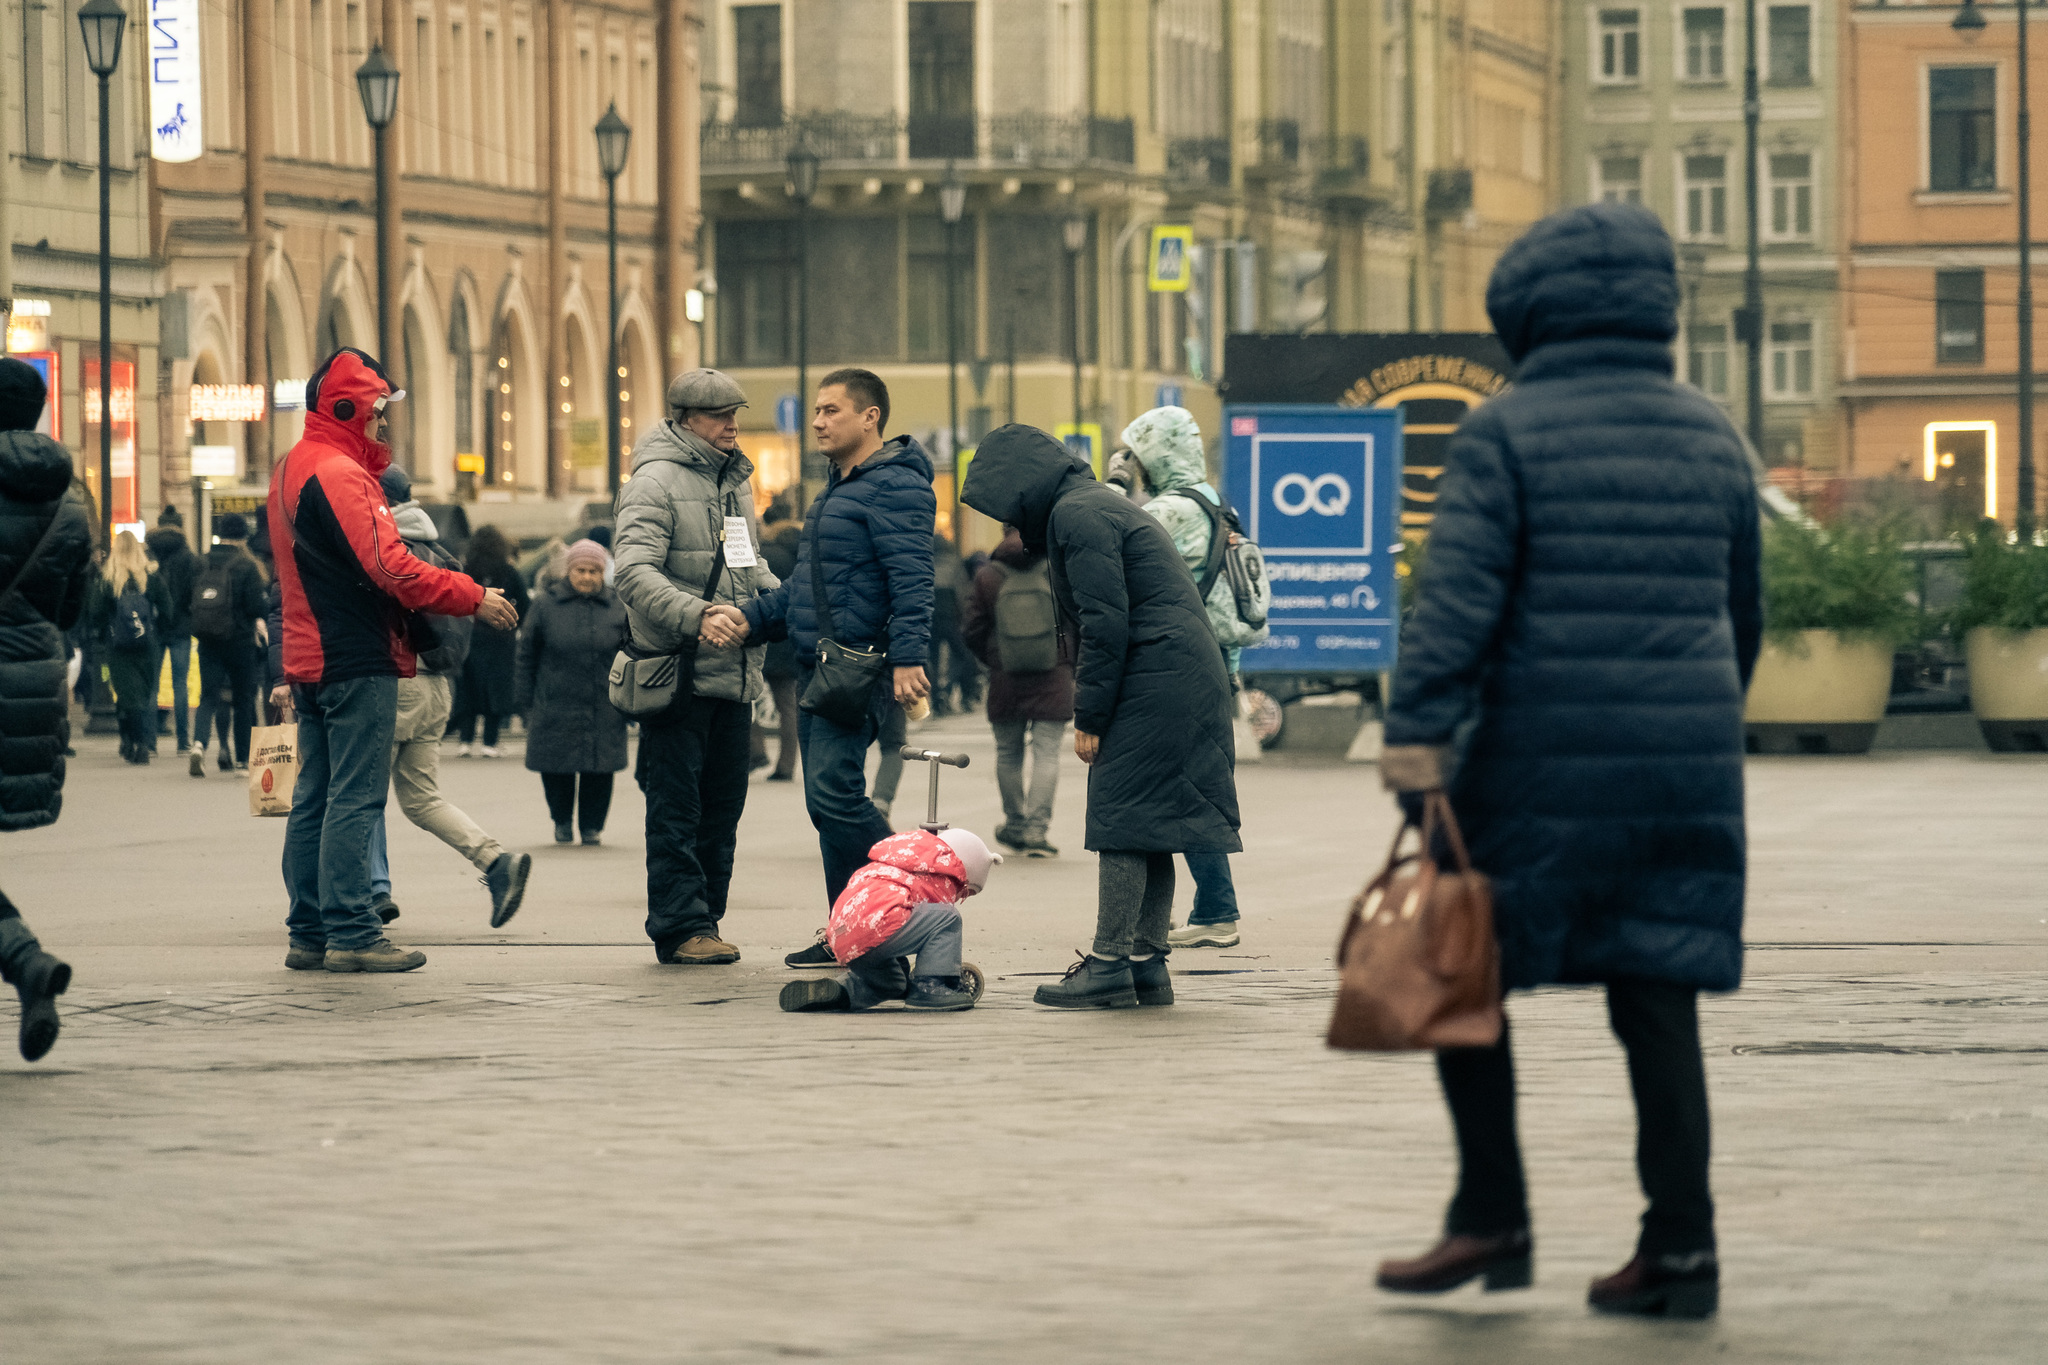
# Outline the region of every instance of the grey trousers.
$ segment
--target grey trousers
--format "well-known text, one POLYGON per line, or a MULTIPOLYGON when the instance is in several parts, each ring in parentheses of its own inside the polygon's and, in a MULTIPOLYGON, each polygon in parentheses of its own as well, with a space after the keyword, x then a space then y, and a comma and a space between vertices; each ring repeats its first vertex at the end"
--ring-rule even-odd
POLYGON ((1175 879, 1173 854, 1165 852, 1131 852, 1106 850, 1099 853, 1099 889, 1098 922, 1092 954, 1100 959, 1121 959, 1136 954, 1147 955, 1166 952, 1175 879))
POLYGON ((505 850, 466 814, 443 797, 438 786, 439 745, 451 713, 452 681, 446 676, 431 675, 397 680, 398 705, 391 768, 392 782, 401 812, 416 826, 434 835, 486 873, 505 850))
POLYGON ((996 742, 997 784, 1009 833, 1025 843, 1044 838, 1052 814, 1067 723, 1060 721, 1003 720, 991 722, 996 742), (1031 769, 1027 788, 1025 766, 1027 735, 1031 757, 1031 769))
POLYGON ((850 963, 846 984, 854 1010, 870 1009, 886 1000, 904 998, 914 977, 958 978, 961 968, 963 940, 962 919, 955 906, 938 903, 921 903, 913 907, 910 917, 888 940, 850 963), (908 960, 914 956, 917 964, 913 973, 908 960))

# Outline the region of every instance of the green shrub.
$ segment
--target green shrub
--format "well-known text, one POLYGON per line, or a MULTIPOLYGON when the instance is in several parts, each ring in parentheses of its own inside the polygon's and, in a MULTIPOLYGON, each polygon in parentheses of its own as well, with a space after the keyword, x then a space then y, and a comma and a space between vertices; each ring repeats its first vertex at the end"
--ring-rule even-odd
POLYGON ((1782 648, 1792 645, 1799 630, 1824 629, 1873 637, 1895 648, 1915 638, 1920 628, 1912 564, 1903 551, 1903 531, 1897 522, 1844 523, 1825 528, 1788 518, 1765 521, 1762 546, 1762 589, 1767 637, 1782 648))
POLYGON ((1963 539, 1966 553, 1961 597, 1951 617, 1951 627, 1958 642, 1968 630, 1978 627, 2012 630, 2048 629, 2048 546, 2020 543, 1996 522, 1986 520, 1963 539))

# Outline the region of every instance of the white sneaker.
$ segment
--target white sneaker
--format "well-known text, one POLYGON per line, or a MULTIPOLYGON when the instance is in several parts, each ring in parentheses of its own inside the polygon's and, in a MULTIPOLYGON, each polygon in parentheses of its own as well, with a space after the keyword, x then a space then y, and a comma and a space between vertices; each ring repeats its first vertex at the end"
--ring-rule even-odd
POLYGON ((482 747, 480 751, 481 756, 488 759, 495 759, 501 756, 497 747, 488 745, 482 747))
POLYGON ((1170 930, 1168 937, 1169 947, 1206 947, 1221 948, 1237 946, 1240 941, 1238 923, 1234 920, 1212 925, 1201 925, 1191 924, 1170 930))
POLYGON ((455 748, 455 757, 466 758, 471 755, 471 745, 467 743, 461 743, 455 748))

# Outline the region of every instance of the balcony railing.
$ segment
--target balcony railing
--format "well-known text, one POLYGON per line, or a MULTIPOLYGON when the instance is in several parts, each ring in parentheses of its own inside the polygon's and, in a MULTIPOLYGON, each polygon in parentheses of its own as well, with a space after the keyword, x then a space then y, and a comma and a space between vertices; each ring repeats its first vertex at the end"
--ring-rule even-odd
POLYGON ((1230 139, 1218 137, 1171 140, 1167 147, 1167 170, 1169 179, 1183 184, 1219 188, 1228 187, 1231 181, 1232 157, 1230 139))
POLYGON ((715 122, 703 124, 700 137, 702 167, 712 172, 780 166, 799 139, 825 162, 886 166, 912 161, 958 160, 1004 166, 1079 166, 1091 163, 1127 167, 1134 162, 1134 132, 1132 120, 1011 113, 981 118, 873 116, 835 112, 806 114, 766 128, 715 122))

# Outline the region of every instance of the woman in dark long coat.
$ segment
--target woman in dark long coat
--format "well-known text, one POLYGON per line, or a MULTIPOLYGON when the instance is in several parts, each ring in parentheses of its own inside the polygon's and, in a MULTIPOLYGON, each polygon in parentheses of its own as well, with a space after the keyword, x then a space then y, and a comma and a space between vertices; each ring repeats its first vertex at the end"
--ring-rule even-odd
MULTIPOLYGON (((66 632, 79 621, 91 582, 92 518, 73 480, 71 455, 63 446, 34 430, 45 401, 45 385, 35 369, 14 358, 0 358, 0 832, 34 829, 56 822, 61 810, 69 727, 66 632)), ((0 891, 0 978, 16 987, 21 1006, 19 1045, 23 1058, 35 1062, 48 1052, 60 1032, 54 998, 69 986, 71 967, 45 951, 4 891, 0 891)))
POLYGON ((1026 551, 1045 554, 1059 611, 1076 638, 1075 751, 1090 765, 1085 846, 1100 855, 1096 942, 1063 982, 1037 990, 1038 1003, 1069 1008, 1104 1008, 1173 1003, 1167 966, 1174 852, 1240 852, 1229 679, 1194 580, 1162 525, 1116 490, 1097 481, 1085 462, 1038 429, 1012 424, 990 434, 979 448, 962 496, 966 504, 1018 529, 1026 551))
MULTIPOLYGON (((1634 1259, 1590 1290, 1592 1306, 1614 1312, 1703 1317, 1718 1306, 1706 1091, 1696 1017, 1696 993, 1740 984, 1745 868, 1742 708, 1761 633, 1757 504, 1750 462, 1723 413, 1671 374, 1678 291, 1672 243, 1656 218, 1641 207, 1605 204, 1564 211, 1537 224, 1499 260, 1487 293, 1490 316, 1518 371, 1514 389, 1468 416, 1453 439, 1416 608, 1405 633, 1385 729, 1384 779, 1412 805, 1414 794, 1445 786, 1477 866, 1492 877, 1505 987, 1606 983, 1610 1021, 1626 1050, 1639 1119, 1638 1170, 1649 1203, 1634 1259), (1470 727, 1461 757, 1451 746, 1470 727)), ((1441 1244, 1422 1258, 1382 1264, 1382 1288, 1435 1293, 1484 1274, 1490 1289, 1528 1284, 1532 1242, 1515 1122, 1509 1037, 1492 1048, 1439 1052, 1438 1067, 1458 1138, 1461 1173, 1441 1244)))
POLYGON ((567 550, 567 578, 554 582, 535 600, 519 634, 516 699, 529 724, 525 767, 540 773, 558 844, 572 842, 572 818, 585 845, 597 845, 609 811, 615 773, 627 765, 626 719, 610 704, 608 674, 627 632, 626 610, 614 590, 605 585, 606 552, 595 541, 581 540, 567 550))
MULTIPOLYGON (((497 742, 502 721, 517 710, 514 675, 518 637, 517 631, 491 628, 480 620, 475 623, 471 645, 458 688, 454 719, 459 728, 458 756, 469 756, 479 717, 483 721, 482 757, 498 757, 497 742)), ((499 589, 509 598, 523 621, 532 605, 527 586, 511 560, 511 545, 493 524, 478 528, 466 548, 464 571, 484 587, 499 589)))

